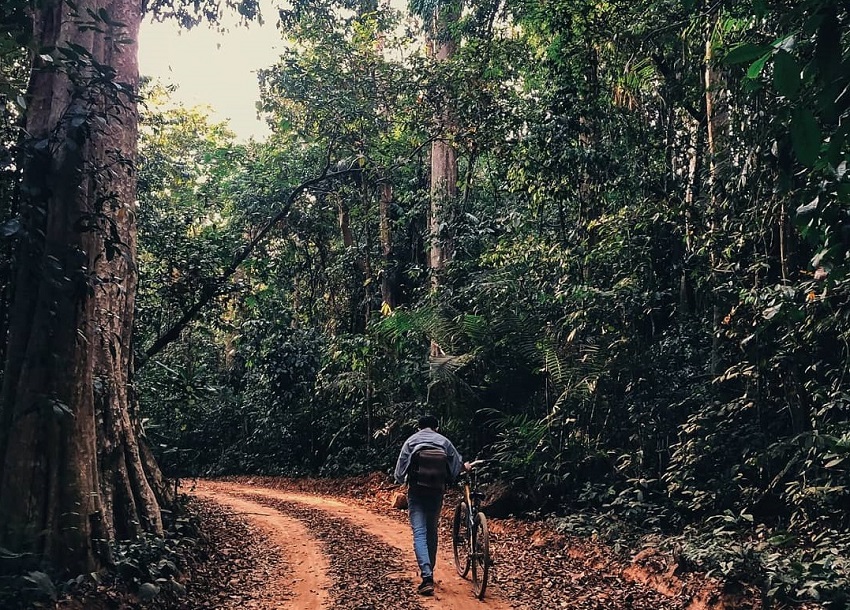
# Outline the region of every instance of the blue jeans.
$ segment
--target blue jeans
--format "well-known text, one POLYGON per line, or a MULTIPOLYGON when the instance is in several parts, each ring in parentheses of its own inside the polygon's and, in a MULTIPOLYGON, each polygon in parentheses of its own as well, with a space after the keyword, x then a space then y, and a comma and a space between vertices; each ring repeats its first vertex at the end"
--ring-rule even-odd
POLYGON ((438 540, 437 534, 439 517, 442 504, 442 494, 427 495, 408 493, 409 518, 413 534, 414 550, 422 578, 432 577, 436 561, 438 540))

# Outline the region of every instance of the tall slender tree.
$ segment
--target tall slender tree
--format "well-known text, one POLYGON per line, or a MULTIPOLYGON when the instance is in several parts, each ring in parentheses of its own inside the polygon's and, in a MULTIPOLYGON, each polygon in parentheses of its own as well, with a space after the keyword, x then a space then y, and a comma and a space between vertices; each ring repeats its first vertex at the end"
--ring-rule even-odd
MULTIPOLYGON (((728 94, 724 76, 716 55, 718 25, 722 17, 722 13, 718 8, 715 12, 707 21, 705 65, 704 75, 708 163, 708 212, 712 241, 710 255, 712 288, 716 290, 718 282, 717 271, 719 263, 716 246, 720 229, 719 220, 724 202, 724 186, 721 170, 728 164, 727 149, 727 135, 729 119, 728 94)), ((717 374, 719 366, 719 327, 721 319, 720 306, 715 295, 712 307, 712 335, 713 339, 711 355, 710 369, 712 374, 717 374)))
MULTIPOLYGON (((430 243, 429 260, 432 288, 437 288, 439 274, 453 257, 453 245, 446 227, 448 217, 457 197, 458 170, 457 151, 451 139, 455 130, 452 102, 443 91, 434 120, 440 133, 434 139, 431 146, 430 172, 430 205, 428 222, 430 243)), ((437 63, 446 63, 454 57, 458 48, 453 28, 460 15, 460 2, 439 3, 426 18, 430 19, 428 51, 437 63)), ((442 356, 442 350, 436 342, 431 342, 431 357, 442 356)))

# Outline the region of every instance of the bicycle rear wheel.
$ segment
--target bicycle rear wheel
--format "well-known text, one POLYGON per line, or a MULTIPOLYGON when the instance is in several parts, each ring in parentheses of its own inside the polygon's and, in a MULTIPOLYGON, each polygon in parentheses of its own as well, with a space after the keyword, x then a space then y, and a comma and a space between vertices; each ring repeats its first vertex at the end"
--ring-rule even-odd
POLYGON ((482 513, 478 513, 475 517, 473 536, 473 550, 471 558, 471 562, 473 589, 474 593, 479 599, 483 599, 488 582, 490 562, 489 547, 489 535, 486 516, 482 513))
POLYGON ((452 539, 454 564, 457 571, 460 576, 466 578, 470 568, 469 537, 470 533, 468 524, 469 520, 469 509, 465 501, 460 501, 456 507, 453 520, 452 529, 452 539))

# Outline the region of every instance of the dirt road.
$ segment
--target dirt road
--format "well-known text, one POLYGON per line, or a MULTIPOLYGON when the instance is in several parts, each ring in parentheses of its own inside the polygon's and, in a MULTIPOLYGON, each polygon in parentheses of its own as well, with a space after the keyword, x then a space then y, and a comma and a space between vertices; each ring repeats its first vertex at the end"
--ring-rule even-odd
MULTIPOLYGON (((457 575, 450 558, 450 550, 442 545, 435 570, 436 592, 431 598, 415 595, 418 573, 412 550, 412 538, 409 527, 398 521, 357 506, 326 497, 270 489, 259 486, 224 482, 200 481, 191 493, 249 521, 287 558, 277 574, 267 576, 265 590, 251 602, 240 607, 256 610, 317 610, 325 608, 363 610, 391 610, 439 608, 449 610, 482 610, 483 604, 472 596, 470 583, 457 575)), ((502 600, 498 586, 488 589, 486 608, 494 610, 514 610, 511 605, 502 600)))
POLYGON ((755 589, 736 588, 702 574, 683 571, 674 559, 648 546, 629 559, 603 544, 560 534, 545 523, 506 518, 490 520, 490 545, 494 563, 485 601, 474 599, 469 581, 460 578, 454 570, 448 533, 449 506, 443 511, 441 545, 435 572, 437 587, 432 598, 417 596, 418 572, 412 549, 412 536, 404 512, 390 509, 387 502, 394 488, 387 486, 385 475, 353 477, 345 482, 254 477, 230 481, 200 481, 191 490, 209 521, 219 521, 214 549, 226 546, 230 554, 213 558, 218 570, 212 582, 224 584, 211 593, 213 600, 185 607, 189 610, 212 608, 219 610, 485 610, 762 610, 766 607, 755 589))

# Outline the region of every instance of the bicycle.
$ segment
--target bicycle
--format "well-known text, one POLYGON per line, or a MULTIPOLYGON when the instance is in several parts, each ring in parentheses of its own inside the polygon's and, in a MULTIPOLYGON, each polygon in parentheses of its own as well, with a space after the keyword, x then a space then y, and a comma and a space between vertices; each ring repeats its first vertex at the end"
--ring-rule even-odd
POLYGON ((473 592, 478 599, 483 599, 487 585, 491 563, 489 551, 489 535, 486 517, 481 509, 481 503, 486 494, 477 490, 477 478, 475 468, 484 463, 482 459, 471 463, 468 473, 461 473, 463 496, 455 508, 452 529, 453 553, 456 570, 461 577, 466 578, 471 568, 472 576, 473 592))

